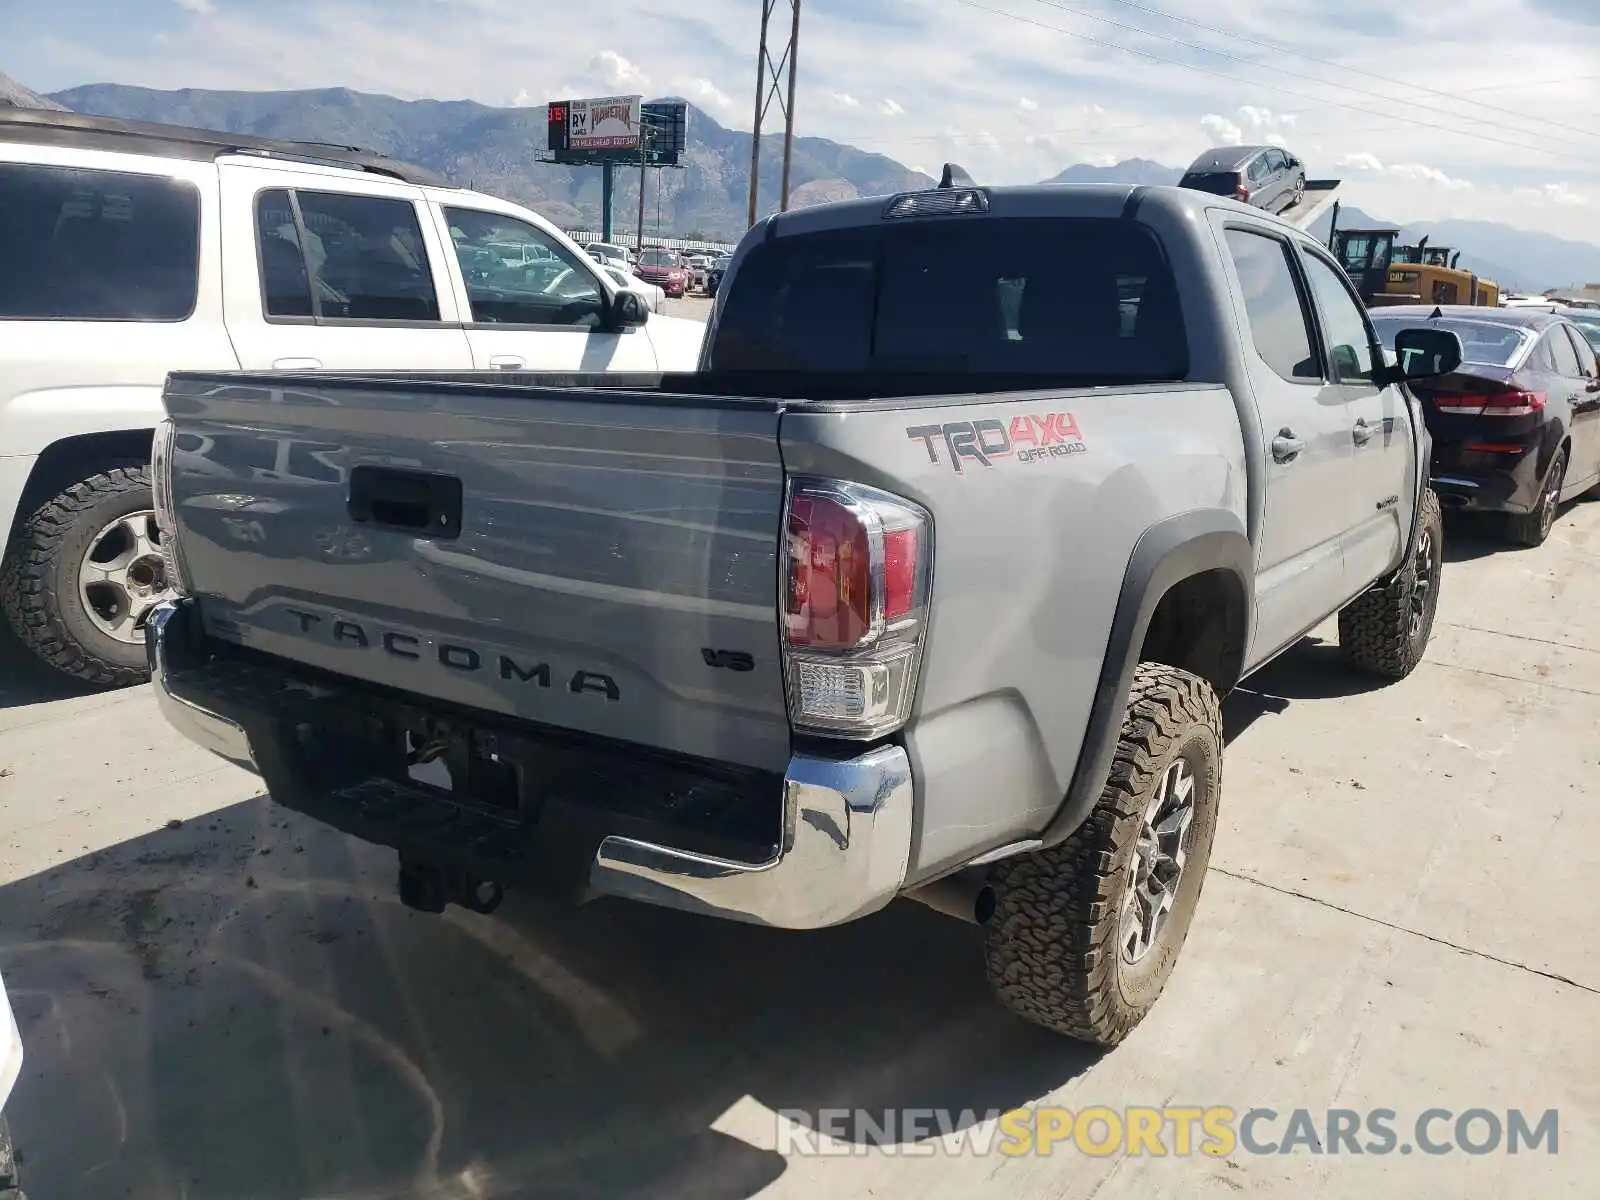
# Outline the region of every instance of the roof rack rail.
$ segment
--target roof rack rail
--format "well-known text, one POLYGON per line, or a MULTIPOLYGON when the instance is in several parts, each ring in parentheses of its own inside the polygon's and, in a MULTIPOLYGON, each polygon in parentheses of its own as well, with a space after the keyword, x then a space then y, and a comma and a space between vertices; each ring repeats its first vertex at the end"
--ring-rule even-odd
POLYGON ((31 141, 54 145, 161 155, 205 162, 230 153, 332 165, 383 175, 419 186, 454 187, 436 172, 357 147, 317 142, 267 138, 188 127, 97 116, 63 111, 0 106, 0 141, 31 141))

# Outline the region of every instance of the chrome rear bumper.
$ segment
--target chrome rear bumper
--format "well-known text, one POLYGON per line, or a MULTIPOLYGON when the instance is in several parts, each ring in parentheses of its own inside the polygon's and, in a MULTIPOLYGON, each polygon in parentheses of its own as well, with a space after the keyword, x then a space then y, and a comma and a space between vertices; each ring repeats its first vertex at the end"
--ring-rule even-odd
MULTIPOLYGON (((913 788, 909 759, 903 747, 889 745, 843 760, 804 755, 792 756, 783 781, 781 835, 776 851, 767 861, 749 862, 715 857, 633 837, 605 836, 588 867, 588 891, 780 928, 809 929, 841 924, 885 907, 904 887, 912 842, 913 788)), ((160 605, 147 623, 147 649, 157 701, 168 722, 192 741, 236 765, 260 774, 263 747, 252 747, 248 701, 222 692, 202 673, 186 670, 202 641, 195 609, 186 601, 160 605)), ((417 804, 431 803, 426 794, 418 791, 417 804)))

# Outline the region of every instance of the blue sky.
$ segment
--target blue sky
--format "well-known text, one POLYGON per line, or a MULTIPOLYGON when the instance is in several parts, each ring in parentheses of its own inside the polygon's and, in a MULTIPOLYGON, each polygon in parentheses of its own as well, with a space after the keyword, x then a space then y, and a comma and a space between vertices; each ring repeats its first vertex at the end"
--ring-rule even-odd
MULTIPOLYGON (((1178 166, 1215 141, 1284 140, 1320 173, 1344 176, 1353 203, 1392 220, 1484 217, 1600 244, 1600 0, 1455 0, 1437 5, 1378 0, 889 0, 806 0, 801 42, 800 129, 878 151, 929 171, 951 158, 996 183, 1043 178, 1076 161, 1106 162, 1138 155, 1178 166), (1460 80, 1473 90, 1445 95, 1460 80)), ((469 98, 492 104, 537 103, 552 95, 629 91, 685 94, 730 127, 750 127, 760 0, 588 0, 577 6, 525 0, 56 0, 47 5, 0 0, 0 70, 41 91, 94 82, 243 89, 343 86, 410 97, 469 98)))

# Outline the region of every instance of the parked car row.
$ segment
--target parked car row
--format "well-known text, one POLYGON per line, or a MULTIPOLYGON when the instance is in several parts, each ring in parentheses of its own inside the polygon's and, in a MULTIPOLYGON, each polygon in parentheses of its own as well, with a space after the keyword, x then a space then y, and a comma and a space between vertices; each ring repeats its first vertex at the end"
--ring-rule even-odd
POLYGON ((1391 306, 1371 313, 1372 324, 1392 352, 1398 332, 1423 326, 1454 332, 1463 345, 1463 360, 1457 371, 1414 383, 1433 439, 1431 477, 1445 507, 1494 513, 1512 540, 1535 547, 1549 538, 1562 502, 1600 490, 1600 366, 1594 341, 1565 313, 1525 307, 1489 308, 1478 306, 1391 306))

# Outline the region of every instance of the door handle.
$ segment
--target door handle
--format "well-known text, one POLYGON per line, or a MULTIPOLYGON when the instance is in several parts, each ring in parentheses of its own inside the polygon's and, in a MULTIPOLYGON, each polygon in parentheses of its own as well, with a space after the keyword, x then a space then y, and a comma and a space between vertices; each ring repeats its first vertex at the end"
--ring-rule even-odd
POLYGON ((492 368, 499 370, 515 371, 524 369, 526 364, 525 359, 519 356, 509 355, 497 355, 490 358, 489 363, 492 368))
POLYGON ((1294 460, 1305 448, 1305 442, 1296 436, 1291 429, 1285 428, 1273 439, 1271 446, 1274 459, 1281 464, 1294 460))
POLYGON ((1377 427, 1371 426, 1363 418, 1358 420, 1352 432, 1353 439, 1356 445, 1360 446, 1368 443, 1378 431, 1377 427))
POLYGON ((287 357, 274 360, 272 366, 274 370, 314 370, 323 367, 319 359, 304 357, 287 357))

